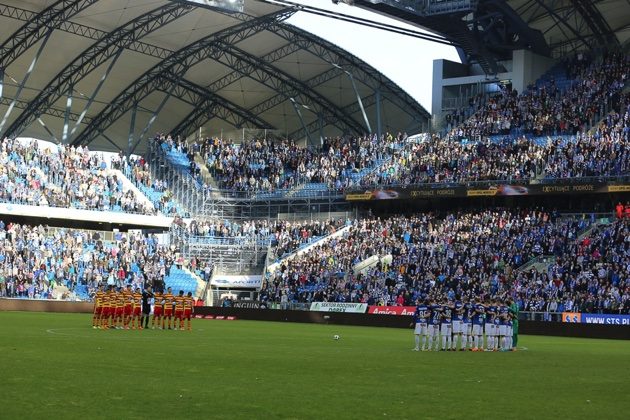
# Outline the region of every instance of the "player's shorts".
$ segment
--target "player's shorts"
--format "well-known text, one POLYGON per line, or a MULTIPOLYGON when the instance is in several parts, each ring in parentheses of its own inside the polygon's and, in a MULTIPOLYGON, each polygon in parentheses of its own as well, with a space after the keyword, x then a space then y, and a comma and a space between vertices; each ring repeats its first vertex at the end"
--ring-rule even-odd
POLYGON ((426 323, 416 323, 415 325, 414 334, 419 335, 426 335, 428 334, 428 330, 427 325, 426 323))
POLYGON ((102 311, 102 307, 95 307, 94 311, 94 315, 101 315, 102 311))
POLYGON ((140 316, 141 312, 141 307, 134 307, 133 310, 133 316, 140 316))
POLYGON ((183 310, 176 310, 175 313, 175 318, 178 319, 182 319, 183 315, 183 310))
POLYGON ((110 312, 111 308, 107 307, 103 307, 102 309, 101 307, 101 316, 104 317, 108 317, 110 316, 110 312))
POLYGON ((492 323, 486 323, 485 326, 485 332, 486 336, 494 336, 496 333, 495 329, 495 325, 492 323))
POLYGON ((122 316, 124 312, 124 308, 122 307, 117 307, 115 313, 116 316, 122 316))
POLYGON ((432 337, 438 336, 439 334, 439 324, 432 324, 430 325, 429 326, 429 335, 432 337))
MULTIPOLYGON (((184 309, 184 315, 183 315, 185 319, 190 319, 192 315, 192 309, 184 309)), ((425 327, 426 329, 426 325, 425 323, 425 327)))
POLYGON ((470 322, 463 322, 462 325, 462 333, 465 335, 471 335, 472 331, 472 323, 470 322))
POLYGON ((124 314, 127 316, 131 315, 132 313, 132 306, 125 306, 124 310, 124 314))
POLYGON ((171 317, 173 313, 172 310, 173 309, 169 309, 165 308, 164 311, 164 316, 167 317, 171 317))
POLYGON ((449 324, 442 323, 441 326, 440 331, 442 336, 448 336, 452 334, 452 324, 448 323, 449 324))
POLYGON ((160 317, 158 316, 162 316, 163 310, 162 306, 154 306, 154 312, 153 310, 154 316, 160 317))
POLYGON ((453 334, 458 334, 463 332, 462 327, 462 321, 460 320, 455 320, 453 321, 452 322, 452 330, 453 334))
POLYGON ((499 325, 498 328, 498 333, 496 333, 500 336, 506 336, 507 334, 507 326, 505 325, 499 325))
POLYGON ((483 334, 482 324, 472 324, 472 335, 477 336, 479 336, 483 334))

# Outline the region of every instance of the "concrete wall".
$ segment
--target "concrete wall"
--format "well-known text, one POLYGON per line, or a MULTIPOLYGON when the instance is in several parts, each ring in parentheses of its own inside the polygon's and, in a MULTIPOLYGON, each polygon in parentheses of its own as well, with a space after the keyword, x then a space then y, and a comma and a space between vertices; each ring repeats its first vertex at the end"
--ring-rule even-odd
POLYGON ((519 94, 530 84, 534 82, 551 67, 555 64, 553 59, 541 56, 526 50, 513 51, 513 63, 512 82, 513 88, 517 90, 519 94))

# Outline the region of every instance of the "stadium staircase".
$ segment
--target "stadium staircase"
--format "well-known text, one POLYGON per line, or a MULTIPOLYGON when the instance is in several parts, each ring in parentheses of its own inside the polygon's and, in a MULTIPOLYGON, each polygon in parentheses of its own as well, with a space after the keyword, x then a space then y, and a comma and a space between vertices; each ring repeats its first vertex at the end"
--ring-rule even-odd
POLYGON ((351 226, 346 226, 333 233, 323 236, 311 238, 313 239, 292 252, 284 255, 280 258, 274 258, 273 253, 275 249, 269 247, 269 252, 273 252, 270 258, 273 262, 267 265, 267 269, 264 271, 273 272, 284 263, 298 256, 308 252, 317 246, 324 244, 335 238, 345 235, 345 233, 349 231, 351 226))
POLYGON ((255 239, 236 237, 224 238, 226 237, 191 236, 185 231, 176 227, 172 227, 169 234, 171 243, 177 245, 186 260, 196 257, 201 261, 200 266, 204 266, 206 262, 218 268, 223 274, 260 274, 264 266, 268 248, 271 238, 259 238, 255 239))
POLYGON ((218 190, 218 185, 216 181, 209 171, 206 163, 201 155, 197 152, 195 152, 194 157, 194 161, 200 168, 201 178, 206 184, 210 185, 213 189, 218 190))
POLYGON ((122 171, 115 169, 110 169, 110 174, 115 176, 122 182, 123 191, 131 190, 135 196, 139 198, 144 204, 146 206, 152 209, 157 208, 152 200, 131 181, 129 177, 125 175, 122 171))

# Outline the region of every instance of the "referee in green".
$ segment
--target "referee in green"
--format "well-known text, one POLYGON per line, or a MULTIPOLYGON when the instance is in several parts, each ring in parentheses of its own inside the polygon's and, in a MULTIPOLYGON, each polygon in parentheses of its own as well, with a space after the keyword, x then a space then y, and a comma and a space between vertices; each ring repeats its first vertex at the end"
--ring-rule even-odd
POLYGON ((512 324, 513 332, 513 341, 512 345, 514 350, 516 350, 518 341, 518 322, 519 308, 517 303, 510 296, 509 301, 509 311, 513 318, 512 324))

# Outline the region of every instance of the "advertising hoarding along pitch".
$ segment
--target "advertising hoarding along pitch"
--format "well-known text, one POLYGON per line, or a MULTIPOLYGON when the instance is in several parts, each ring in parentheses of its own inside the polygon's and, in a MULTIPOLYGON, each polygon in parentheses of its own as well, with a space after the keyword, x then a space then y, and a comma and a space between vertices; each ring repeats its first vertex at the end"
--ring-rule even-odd
POLYGON ((367 309, 367 304, 361 303, 354 303, 332 302, 312 302, 310 309, 311 311, 328 312, 334 312, 357 313, 365 313, 367 309))

